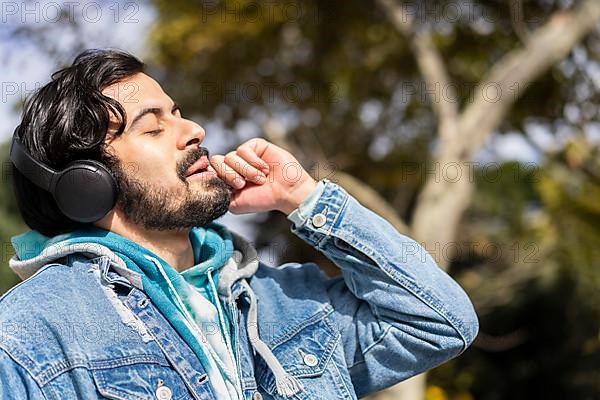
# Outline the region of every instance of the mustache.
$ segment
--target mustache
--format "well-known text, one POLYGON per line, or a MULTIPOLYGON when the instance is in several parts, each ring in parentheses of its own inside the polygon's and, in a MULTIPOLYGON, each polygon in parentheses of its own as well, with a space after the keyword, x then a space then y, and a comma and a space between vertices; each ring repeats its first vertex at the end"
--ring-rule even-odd
POLYGON ((197 161, 202 157, 205 156, 209 159, 209 150, 205 147, 200 146, 193 149, 188 153, 186 155, 183 160, 179 161, 177 165, 177 173, 179 177, 182 181, 185 181, 186 177, 187 170, 197 161))

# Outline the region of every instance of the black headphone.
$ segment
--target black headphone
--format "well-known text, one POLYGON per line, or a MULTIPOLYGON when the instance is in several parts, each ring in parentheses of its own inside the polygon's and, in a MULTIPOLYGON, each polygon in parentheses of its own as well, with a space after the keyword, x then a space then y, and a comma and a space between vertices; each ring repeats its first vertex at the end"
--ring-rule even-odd
POLYGON ((77 160, 70 163, 64 168, 57 171, 34 159, 26 150, 17 136, 18 126, 13 135, 10 151, 10 160, 21 173, 30 181, 37 186, 51 193, 60 211, 73 221, 84 223, 94 222, 105 216, 115 205, 118 193, 116 180, 108 168, 100 162, 93 160, 77 160))

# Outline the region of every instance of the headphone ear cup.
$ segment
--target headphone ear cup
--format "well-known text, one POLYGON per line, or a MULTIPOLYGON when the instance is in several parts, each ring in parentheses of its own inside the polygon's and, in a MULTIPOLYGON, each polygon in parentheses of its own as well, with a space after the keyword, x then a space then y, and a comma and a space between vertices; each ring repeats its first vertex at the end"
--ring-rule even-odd
POLYGON ((62 170, 53 188, 52 193, 59 209, 69 218, 75 221, 85 223, 95 222, 103 217, 114 207, 117 197, 117 184, 112 174, 104 164, 94 160, 80 160, 72 163, 62 170))

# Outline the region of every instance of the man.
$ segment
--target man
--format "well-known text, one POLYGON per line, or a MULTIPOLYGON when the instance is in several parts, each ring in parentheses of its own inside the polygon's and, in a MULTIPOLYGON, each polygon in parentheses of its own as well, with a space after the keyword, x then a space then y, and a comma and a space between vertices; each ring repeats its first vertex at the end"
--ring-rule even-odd
POLYGON ((14 187, 20 210, 31 231, 12 239, 16 254, 9 265, 24 281, 0 300, 0 399, 90 399, 106 397, 116 399, 356 399, 431 368, 463 352, 473 342, 478 330, 477 318, 466 294, 417 243, 397 232, 389 223, 362 206, 339 185, 325 179, 316 183, 290 153, 262 139, 251 139, 230 153, 210 157, 202 144, 206 134, 198 124, 182 117, 179 108, 154 79, 144 73, 144 65, 132 55, 112 50, 94 50, 81 53, 71 66, 53 74, 52 80, 29 99, 12 145, 14 187), (234 214, 280 210, 291 220, 291 231, 326 255, 341 269, 341 277, 328 279, 314 263, 289 263, 272 269, 259 261, 252 245, 214 220, 229 210, 234 214), (285 174, 294 165, 301 174, 285 174))

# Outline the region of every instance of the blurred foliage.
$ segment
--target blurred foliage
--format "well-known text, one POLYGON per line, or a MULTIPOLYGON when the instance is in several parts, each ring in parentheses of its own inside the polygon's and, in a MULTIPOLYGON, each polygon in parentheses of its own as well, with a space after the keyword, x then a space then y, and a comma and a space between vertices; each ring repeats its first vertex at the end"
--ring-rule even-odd
MULTIPOLYGON (((541 77, 518 100, 497 133, 519 133, 539 154, 541 162, 534 166, 518 162, 480 163, 474 174, 476 190, 472 206, 463 217, 455 244, 438 250, 451 258, 450 271, 470 293, 481 319, 481 333, 475 345, 458 358, 431 372, 426 399, 600 399, 600 245, 600 170, 598 148, 600 37, 597 33, 586 38, 569 56, 541 77)), ((293 154, 317 176, 335 179, 335 171, 348 172, 378 191, 409 224, 418 193, 431 172, 431 158, 436 146, 436 123, 429 98, 407 44, 374 1, 324 1, 282 2, 153 0, 158 19, 150 35, 151 50, 150 71, 188 115, 205 125, 208 135, 218 135, 233 145, 254 136, 272 135, 283 138, 297 151, 293 154)), ((472 89, 501 56, 520 45, 508 2, 501 0, 405 2, 416 7, 418 28, 433 30, 462 104, 469 99, 472 89), (460 3, 467 6, 460 15, 452 14, 453 6, 460 3)), ((326 265, 329 274, 337 271, 325 258, 290 233, 289 222, 279 213, 257 216, 255 245, 260 248, 274 248, 269 264, 303 260, 326 265)), ((522 3, 525 28, 533 30, 573 1, 534 0, 522 3)), ((0 232, 4 243, 23 228, 16 215, 7 180, 2 179, 0 232)), ((13 273, 1 268, 0 293, 16 282, 13 273)), ((18 35, 35 35, 35 29, 20 28, 18 35)), ((3 264, 10 256, 3 247, 3 264)))

